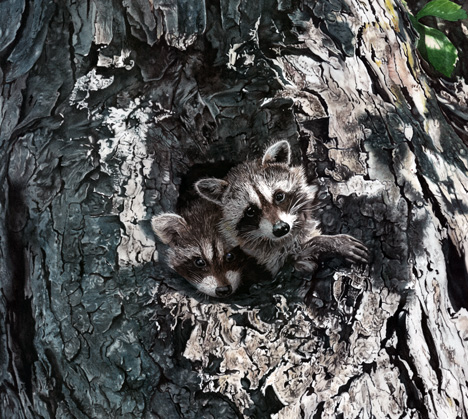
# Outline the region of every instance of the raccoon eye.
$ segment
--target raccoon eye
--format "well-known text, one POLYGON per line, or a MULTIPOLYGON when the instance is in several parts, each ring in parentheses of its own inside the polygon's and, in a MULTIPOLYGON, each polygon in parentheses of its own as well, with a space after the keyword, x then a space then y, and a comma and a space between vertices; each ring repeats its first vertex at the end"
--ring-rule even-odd
POLYGON ((232 253, 227 253, 225 256, 226 263, 227 262, 233 262, 231 261, 235 260, 235 255, 232 253))
POLYGON ((247 216, 248 217, 254 217, 257 213, 257 208, 255 206, 251 205, 246 209, 245 213, 247 216))
POLYGON ((206 265, 206 264, 205 260, 199 257, 194 260, 195 267, 196 266, 200 268, 205 267, 206 265))
POLYGON ((283 202, 286 196, 285 193, 281 192, 277 192, 274 196, 275 201, 278 203, 279 203, 283 202))

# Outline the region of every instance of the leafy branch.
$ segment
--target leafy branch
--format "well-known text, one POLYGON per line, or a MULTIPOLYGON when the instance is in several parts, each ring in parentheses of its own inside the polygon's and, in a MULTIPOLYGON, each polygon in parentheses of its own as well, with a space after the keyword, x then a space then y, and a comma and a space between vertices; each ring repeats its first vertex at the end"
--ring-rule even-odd
POLYGON ((429 62, 436 70, 450 78, 458 58, 458 53, 455 47, 445 34, 439 30, 422 24, 419 21, 422 17, 431 16, 453 22, 458 20, 467 19, 467 13, 461 9, 461 6, 449 0, 433 0, 428 3, 414 16, 410 14, 411 21, 420 36, 418 43, 418 49, 425 60, 429 62))

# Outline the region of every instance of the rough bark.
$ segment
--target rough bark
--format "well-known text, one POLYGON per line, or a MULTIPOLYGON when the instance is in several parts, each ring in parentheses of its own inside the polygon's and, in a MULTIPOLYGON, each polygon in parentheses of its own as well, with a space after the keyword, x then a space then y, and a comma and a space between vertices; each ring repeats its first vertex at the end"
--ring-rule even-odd
POLYGON ((257 417, 347 417, 467 417, 468 252, 468 149, 444 116, 415 53, 415 36, 403 5, 397 0, 278 1, 244 2, 229 0, 199 2, 117 1, 59 2, 10 0, 0 3, 1 112, 0 139, 0 276, 0 407, 3 417, 103 417, 257 417), (321 184, 323 206, 316 212, 325 233, 348 233, 362 240, 373 252, 369 267, 350 267, 333 260, 325 262, 315 277, 301 276, 286 267, 273 281, 256 284, 226 302, 202 297, 163 264, 163 249, 150 230, 149 219, 156 213, 175 209, 189 169, 216 162, 228 165, 259 156, 265 144, 282 137, 291 141, 296 163, 303 162, 311 179, 321 184))

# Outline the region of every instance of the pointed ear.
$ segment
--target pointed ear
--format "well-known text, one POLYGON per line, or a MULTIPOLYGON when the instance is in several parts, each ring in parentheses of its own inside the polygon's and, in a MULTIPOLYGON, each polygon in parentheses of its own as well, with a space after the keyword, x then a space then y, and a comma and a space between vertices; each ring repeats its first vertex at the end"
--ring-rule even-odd
POLYGON ((283 140, 274 144, 268 148, 264 154, 262 161, 262 166, 270 163, 281 163, 290 164, 290 159, 291 153, 289 141, 283 140))
POLYGON ((163 243, 170 246, 175 244, 179 241, 181 237, 188 227, 186 222, 184 218, 178 215, 169 213, 164 213, 166 214, 161 214, 152 218, 151 225, 155 233, 163 243))
POLYGON ((229 185, 229 183, 221 179, 213 178, 205 178, 207 179, 202 179, 195 183, 195 188, 198 194, 204 198, 217 204, 222 206, 222 198, 229 185))

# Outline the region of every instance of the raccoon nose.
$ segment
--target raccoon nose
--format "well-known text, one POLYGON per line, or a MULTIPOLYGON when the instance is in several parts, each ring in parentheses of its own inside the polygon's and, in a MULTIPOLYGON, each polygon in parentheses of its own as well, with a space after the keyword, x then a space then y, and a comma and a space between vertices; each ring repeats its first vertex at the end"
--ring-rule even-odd
POLYGON ((279 237, 281 237, 285 235, 290 231, 290 225, 282 221, 278 221, 273 227, 273 232, 274 236, 279 237))
POLYGON ((226 285, 228 286, 217 287, 215 291, 216 295, 219 297, 226 297, 228 296, 232 293, 232 289, 231 285, 226 285))

